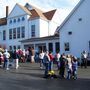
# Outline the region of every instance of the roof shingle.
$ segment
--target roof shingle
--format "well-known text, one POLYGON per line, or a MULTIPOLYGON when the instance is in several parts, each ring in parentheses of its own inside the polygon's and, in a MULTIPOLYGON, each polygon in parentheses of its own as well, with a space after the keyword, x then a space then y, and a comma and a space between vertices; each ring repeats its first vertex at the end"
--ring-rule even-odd
POLYGON ((5 18, 1 18, 0 21, 0 27, 2 25, 6 25, 7 23, 7 19, 5 18))

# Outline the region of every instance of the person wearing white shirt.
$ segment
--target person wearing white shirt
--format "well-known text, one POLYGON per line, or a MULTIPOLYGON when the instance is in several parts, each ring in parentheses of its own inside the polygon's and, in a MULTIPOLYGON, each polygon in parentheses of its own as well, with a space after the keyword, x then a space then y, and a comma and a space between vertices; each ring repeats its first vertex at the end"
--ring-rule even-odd
POLYGON ((3 68, 6 68, 6 70, 9 70, 9 59, 10 55, 8 51, 7 50, 6 48, 5 51, 3 55, 4 55, 4 63, 3 68))

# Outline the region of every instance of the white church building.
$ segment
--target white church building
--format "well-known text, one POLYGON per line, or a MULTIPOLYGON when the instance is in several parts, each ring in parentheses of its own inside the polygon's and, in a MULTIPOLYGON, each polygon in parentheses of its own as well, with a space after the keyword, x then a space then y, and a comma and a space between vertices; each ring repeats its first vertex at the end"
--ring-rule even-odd
POLYGON ((61 55, 62 53, 76 55, 74 56, 79 57, 81 56, 81 52, 84 50, 87 50, 85 51, 90 52, 90 10, 89 12, 90 6, 90 0, 80 0, 79 2, 69 15, 60 26, 59 28, 60 42, 60 49, 61 55))
MULTIPOLYGON (((6 8, 6 17, 4 18, 0 18, 0 46, 4 46, 6 48, 10 50, 12 50, 20 48, 25 48, 27 46, 31 46, 33 45, 35 49, 38 48, 38 45, 47 48, 45 47, 49 47, 46 45, 49 45, 49 46, 52 45, 52 46, 54 49, 55 47, 55 42, 56 44, 57 43, 59 43, 59 37, 54 38, 53 36, 57 28, 60 24, 62 20, 62 19, 59 14, 62 14, 58 11, 60 10, 53 10, 45 12, 44 12, 41 10, 27 3, 25 4, 27 5, 23 6, 17 3, 9 14, 8 11, 9 13, 8 9, 8 5, 6 8), (45 41, 46 39, 46 41, 44 42, 41 38, 41 42, 39 38, 46 37, 48 37, 49 36, 51 36, 52 40, 50 38, 44 38, 45 41), (38 40, 36 39, 39 39, 40 43, 37 43, 38 40), (35 40, 35 42, 34 43, 30 42, 31 41, 32 41, 35 40), (29 40, 29 39, 31 40, 27 42, 25 41, 29 40), (50 42, 47 41, 47 40, 48 39, 49 39, 50 42), (49 42, 46 44, 46 43, 45 42, 49 42), (50 45, 48 44, 51 43, 52 43, 50 45), (53 44, 52 41, 53 42, 54 42, 53 44)), ((59 47, 59 44, 58 45, 59 47)))

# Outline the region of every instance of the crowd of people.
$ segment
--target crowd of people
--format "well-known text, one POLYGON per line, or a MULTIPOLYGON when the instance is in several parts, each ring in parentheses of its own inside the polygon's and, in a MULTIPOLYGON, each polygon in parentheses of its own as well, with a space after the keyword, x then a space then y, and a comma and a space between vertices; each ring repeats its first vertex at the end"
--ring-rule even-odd
POLYGON ((19 62, 23 62, 24 63, 28 61, 33 62, 34 62, 34 49, 29 47, 26 51, 25 49, 23 50, 19 49, 12 51, 8 51, 6 48, 4 51, 0 51, 0 66, 1 66, 7 70, 11 69, 9 67, 10 65, 15 68, 18 69, 19 65, 19 62))
MULTIPOLYGON (((54 71, 54 67, 53 64, 55 63, 57 67, 57 69, 59 72, 58 74, 60 78, 64 78, 71 79, 71 78, 73 79, 77 79, 78 62, 78 60, 75 56, 67 54, 66 56, 63 52, 62 56, 59 52, 56 52, 55 56, 54 54, 53 56, 52 52, 48 52, 48 51, 43 52, 43 50, 40 50, 38 54, 39 60, 38 62, 40 63, 40 68, 44 70, 44 78, 55 77, 55 78, 57 77, 54 71), (67 71, 67 73, 64 72, 67 71)), ((0 50, 0 65, 7 70, 9 70, 10 60, 13 62, 12 66, 16 69, 18 69, 19 65, 19 62, 24 62, 22 63, 28 62, 28 61, 32 63, 35 62, 35 53, 34 48, 30 47, 26 50, 22 50, 20 49, 12 51, 8 51, 6 48, 4 51, 5 52, 1 52, 0 50)), ((81 54, 81 69, 84 65, 85 68, 87 68, 87 59, 88 55, 87 55, 86 51, 83 51, 81 54)))
POLYGON ((48 51, 45 52, 41 51, 39 55, 40 61, 40 68, 41 68, 45 67, 45 71, 44 76, 45 78, 52 77, 56 77, 55 73, 54 72, 53 65, 54 61, 57 65, 57 70, 58 68, 59 73, 58 73, 60 78, 64 78, 71 79, 72 78, 73 79, 77 79, 77 75, 78 65, 80 65, 82 69, 82 67, 88 68, 87 67, 87 61, 88 55, 86 51, 83 51, 81 54, 81 58, 79 59, 76 57, 72 55, 67 54, 66 56, 64 53, 61 55, 60 54, 58 51, 55 56, 54 54, 53 56, 52 52, 48 52, 48 51), (67 71, 67 73, 64 72, 67 71))

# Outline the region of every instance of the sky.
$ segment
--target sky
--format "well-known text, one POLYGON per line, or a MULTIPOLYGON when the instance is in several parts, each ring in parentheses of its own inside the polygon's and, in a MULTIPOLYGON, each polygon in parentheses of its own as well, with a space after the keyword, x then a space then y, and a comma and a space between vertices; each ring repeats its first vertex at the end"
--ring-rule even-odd
POLYGON ((24 6, 26 2, 27 3, 28 1, 28 3, 33 5, 44 11, 48 11, 54 9, 60 9, 60 10, 65 12, 61 14, 63 15, 62 16, 68 15, 70 12, 75 6, 79 1, 80 0, 0 0, 0 18, 6 17, 5 16, 6 11, 4 10, 6 10, 6 6, 9 6, 9 14, 13 8, 14 7, 16 3, 18 3, 24 6))

